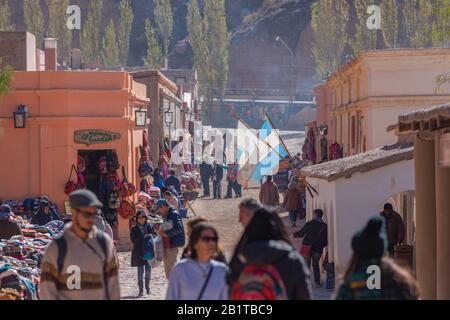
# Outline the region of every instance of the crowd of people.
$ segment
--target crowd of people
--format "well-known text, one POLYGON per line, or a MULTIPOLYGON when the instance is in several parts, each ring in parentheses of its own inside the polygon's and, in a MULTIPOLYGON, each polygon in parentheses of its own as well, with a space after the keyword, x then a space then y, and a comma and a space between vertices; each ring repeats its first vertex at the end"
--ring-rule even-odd
POLYGON ((208 164, 205 160, 199 165, 199 169, 200 173, 203 190, 203 194, 202 198, 211 197, 210 187, 210 183, 212 182, 213 192, 213 199, 222 199, 222 182, 224 178, 224 169, 226 169, 227 192, 226 193, 225 199, 229 199, 233 197, 233 191, 236 198, 242 198, 242 187, 239 183, 237 178, 239 170, 239 166, 235 162, 228 165, 220 164, 215 159, 212 164, 208 164))
MULTIPOLYGON (((317 288, 322 286, 320 263, 327 244, 327 227, 322 210, 316 209, 312 220, 305 223, 301 229, 290 235, 278 212, 274 209, 281 205, 289 214, 290 225, 296 228, 296 221, 304 212, 303 196, 304 188, 299 181, 291 180, 281 203, 278 188, 270 175, 262 185, 258 201, 254 199, 244 199, 239 206, 239 220, 244 230, 228 262, 220 243, 220 231, 204 217, 195 217, 187 222, 186 231, 179 210, 182 206, 180 194, 182 188, 180 180, 172 169, 167 178, 163 179, 161 173, 155 170, 152 179, 161 191, 155 203, 153 197, 140 195, 141 203, 134 218, 134 225, 130 230, 130 239, 133 245, 130 266, 136 268, 138 281, 136 287, 138 297, 151 294, 151 281, 152 269, 161 261, 168 281, 166 300, 305 300, 313 299, 312 283, 317 288), (302 238, 302 244, 298 249, 293 245, 292 238, 302 238)), ((120 269, 112 231, 101 211, 103 205, 94 193, 88 190, 77 190, 69 195, 71 211, 70 221, 66 221, 62 234, 49 243, 42 258, 38 298, 45 300, 69 300, 78 299, 99 300, 120 299, 119 273, 120 269), (78 272, 78 281, 72 282, 68 280, 73 272, 78 272)), ((355 234, 352 240, 353 258, 336 292, 335 299, 417 299, 419 295, 417 285, 411 275, 391 260, 394 246, 404 241, 404 227, 402 219, 390 204, 386 204, 383 211, 368 222, 366 226, 355 234), (381 290, 371 290, 365 285, 369 275, 365 272, 369 265, 379 266, 383 273, 381 290)), ((200 170, 205 196, 209 196, 209 182, 213 182, 213 197, 220 200, 223 166, 215 162, 212 166, 202 163, 200 170)), ((61 219, 47 197, 41 197, 35 212, 31 218, 31 223, 42 226, 61 219)), ((3 205, 0 209, 0 239, 10 239, 22 232, 10 218, 13 213, 10 207, 3 205)), ((226 168, 228 184, 227 197, 234 191, 237 198, 242 196, 241 189, 236 179, 237 168, 234 164, 226 168)))

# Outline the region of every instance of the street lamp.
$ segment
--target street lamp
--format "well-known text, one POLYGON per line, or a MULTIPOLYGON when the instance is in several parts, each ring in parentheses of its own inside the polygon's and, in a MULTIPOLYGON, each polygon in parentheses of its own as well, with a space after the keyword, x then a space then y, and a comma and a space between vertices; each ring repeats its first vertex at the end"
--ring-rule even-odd
POLYGON ((14 128, 17 128, 22 129, 26 128, 26 119, 28 112, 28 108, 22 104, 18 106, 17 111, 13 113, 14 121, 14 128))
POLYGON ((169 124, 169 141, 171 141, 171 125, 173 122, 173 120, 174 112, 170 111, 166 111, 164 114, 165 118, 165 122, 168 126, 169 124))
POLYGON ((275 41, 279 42, 289 51, 290 57, 291 80, 290 87, 290 99, 291 113, 292 111, 294 96, 294 88, 295 74, 294 65, 295 55, 293 51, 291 49, 283 40, 280 36, 276 36, 275 41))
POLYGON ((136 127, 145 127, 147 123, 147 112, 148 111, 140 109, 135 111, 135 123, 136 127))

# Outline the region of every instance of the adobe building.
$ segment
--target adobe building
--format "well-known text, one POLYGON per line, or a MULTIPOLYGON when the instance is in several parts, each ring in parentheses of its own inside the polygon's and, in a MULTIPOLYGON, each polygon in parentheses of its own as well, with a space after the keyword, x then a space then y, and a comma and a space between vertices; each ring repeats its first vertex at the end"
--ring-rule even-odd
POLYGON ((387 127, 396 121, 400 114, 418 109, 425 105, 438 105, 450 101, 450 92, 438 92, 436 78, 446 70, 450 64, 450 48, 434 48, 432 49, 404 49, 371 51, 362 53, 352 61, 344 65, 330 76, 323 84, 315 88, 317 107, 316 121, 317 125, 316 147, 318 159, 322 158, 320 152, 320 139, 325 138, 329 146, 337 141, 343 148, 343 156, 350 156, 387 145, 395 143, 397 138, 393 133, 385 131, 387 127))
MULTIPOLYGON (((128 72, 56 71, 57 48, 55 39, 46 39, 46 71, 32 70, 36 63, 33 52, 34 36, 28 33, 16 33, 19 43, 27 38, 27 50, 31 54, 27 59, 20 57, 21 62, 14 66, 25 71, 13 71, 12 91, 0 100, 0 119, 1 123, 0 142, 0 175, 2 179, 0 186, 0 196, 2 200, 21 200, 47 195, 58 207, 60 212, 64 213, 68 198, 65 192, 65 186, 73 165, 77 166, 78 157, 82 157, 86 163, 84 177, 86 186, 100 196, 101 173, 99 167, 100 158, 116 153, 120 167, 124 167, 128 180, 139 187, 138 167, 139 161, 139 146, 143 144, 144 127, 137 127, 135 121, 135 112, 141 108, 147 109, 149 101, 146 95, 146 87, 134 81, 128 72), (14 113, 26 110, 26 119, 20 123, 14 122, 14 113)), ((118 216, 118 228, 115 233, 121 249, 130 248, 129 231, 129 221, 118 216)), ((5 51, 0 47, 0 56, 5 51)), ((76 180, 76 175, 72 175, 72 180, 76 180)), ((122 179, 121 170, 117 171, 122 179)))

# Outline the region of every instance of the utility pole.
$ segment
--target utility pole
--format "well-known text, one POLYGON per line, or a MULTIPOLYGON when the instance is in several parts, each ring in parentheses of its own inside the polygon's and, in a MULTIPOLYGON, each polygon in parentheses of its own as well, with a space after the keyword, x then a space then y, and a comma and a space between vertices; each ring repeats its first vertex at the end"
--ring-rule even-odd
POLYGON ((295 87, 294 89, 295 77, 295 53, 291 49, 283 40, 280 36, 276 36, 275 40, 279 42, 289 51, 290 57, 290 73, 289 94, 289 100, 291 111, 292 113, 294 101, 294 95, 295 87))

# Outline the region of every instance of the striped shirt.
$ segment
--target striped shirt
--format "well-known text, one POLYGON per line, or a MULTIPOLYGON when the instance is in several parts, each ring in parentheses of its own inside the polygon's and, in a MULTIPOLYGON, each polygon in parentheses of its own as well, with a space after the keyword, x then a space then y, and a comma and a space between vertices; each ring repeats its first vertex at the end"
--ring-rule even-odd
POLYGON ((39 297, 43 300, 102 300, 106 299, 106 295, 104 274, 105 272, 109 296, 111 300, 116 300, 120 299, 117 258, 114 246, 110 237, 105 234, 106 246, 106 258, 102 248, 97 239, 97 235, 98 229, 94 226, 86 241, 79 238, 71 229, 72 224, 70 222, 64 229, 63 236, 67 244, 67 250, 61 274, 58 273, 57 258, 58 260, 58 247, 55 241, 51 242, 44 255, 42 262, 42 270, 39 297))

